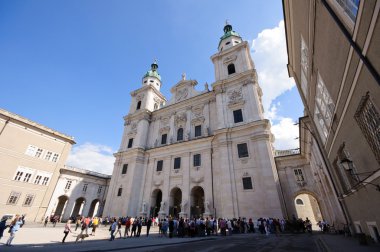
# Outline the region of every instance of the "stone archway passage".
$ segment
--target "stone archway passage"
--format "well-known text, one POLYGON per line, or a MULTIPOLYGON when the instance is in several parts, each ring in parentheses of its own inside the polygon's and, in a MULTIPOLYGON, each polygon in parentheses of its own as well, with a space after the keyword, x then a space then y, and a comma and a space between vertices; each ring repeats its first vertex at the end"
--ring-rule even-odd
POLYGON ((55 216, 59 216, 61 217, 64 213, 64 209, 67 202, 69 198, 65 195, 61 195, 58 199, 58 203, 54 213, 55 216))
POLYGON ((199 186, 196 186, 192 188, 191 193, 191 210, 190 214, 191 218, 196 218, 201 217, 205 210, 204 205, 204 192, 203 188, 199 186))
POLYGON ((297 195, 294 200, 294 202, 298 218, 302 218, 304 221, 307 218, 311 221, 313 230, 318 230, 319 228, 317 224, 318 222, 323 220, 323 216, 322 216, 318 202, 316 198, 310 194, 306 193, 302 193, 302 194, 297 195))
POLYGON ((170 193, 169 206, 169 216, 170 214, 173 218, 174 217, 178 218, 181 211, 182 193, 181 189, 180 189, 176 187, 172 189, 170 193))
POLYGON ((162 191, 159 189, 157 189, 152 192, 151 201, 151 210, 150 212, 151 216, 156 217, 157 217, 160 210, 160 206, 162 199, 162 191))
POLYGON ((83 208, 85 203, 85 198, 82 197, 78 198, 75 202, 75 203, 71 216, 76 218, 78 215, 82 215, 83 208))
POLYGON ((90 208, 87 216, 91 217, 96 216, 97 216, 99 207, 99 203, 100 203, 99 199, 94 199, 96 200, 93 200, 90 206, 90 208))

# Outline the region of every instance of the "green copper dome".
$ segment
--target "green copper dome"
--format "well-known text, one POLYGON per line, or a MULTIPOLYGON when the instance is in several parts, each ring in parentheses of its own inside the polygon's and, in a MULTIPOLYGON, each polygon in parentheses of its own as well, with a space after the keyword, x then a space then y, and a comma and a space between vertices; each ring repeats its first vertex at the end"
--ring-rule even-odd
POLYGON ((223 29, 225 33, 224 34, 220 39, 220 41, 218 46, 219 48, 219 46, 222 41, 223 40, 231 36, 235 36, 241 38, 239 34, 236 32, 232 30, 232 26, 230 24, 226 24, 223 29))
POLYGON ((158 67, 157 61, 155 59, 154 63, 151 64, 151 70, 147 71, 145 75, 144 74, 143 78, 148 77, 154 77, 160 80, 161 82, 161 77, 157 71, 158 67))

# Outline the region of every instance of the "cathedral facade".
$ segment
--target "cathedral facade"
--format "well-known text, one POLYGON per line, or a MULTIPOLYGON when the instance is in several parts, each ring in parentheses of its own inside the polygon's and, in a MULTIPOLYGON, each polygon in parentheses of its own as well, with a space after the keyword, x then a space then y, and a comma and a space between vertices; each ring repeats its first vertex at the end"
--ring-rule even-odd
POLYGON ((271 126, 268 120, 264 118, 261 98, 262 94, 254 64, 251 58, 249 44, 245 41, 233 30, 231 25, 226 24, 223 35, 220 39, 217 53, 211 56, 215 71, 215 82, 209 87, 206 83, 203 91, 198 91, 194 88, 198 82, 194 80, 187 80, 184 74, 179 82, 171 88, 172 97, 168 102, 160 90, 162 84, 156 61, 151 65, 151 69, 143 76, 141 88, 131 92, 132 100, 128 115, 124 117, 124 131, 119 151, 115 154, 116 160, 104 209, 103 216, 167 216, 196 217, 200 216, 233 217, 282 217, 278 177, 273 155, 271 126))

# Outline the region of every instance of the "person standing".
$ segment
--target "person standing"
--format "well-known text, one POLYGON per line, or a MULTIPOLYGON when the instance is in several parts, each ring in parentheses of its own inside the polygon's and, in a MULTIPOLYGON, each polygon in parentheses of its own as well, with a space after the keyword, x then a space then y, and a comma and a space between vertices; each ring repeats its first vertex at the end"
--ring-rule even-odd
POLYGON ((10 236, 6 243, 6 246, 12 246, 11 244, 15 236, 16 232, 20 229, 20 225, 23 223, 19 215, 16 215, 15 219, 12 221, 10 229, 10 236))
POLYGON ((116 218, 112 220, 112 223, 109 230, 110 230, 110 234, 111 236, 109 241, 113 241, 115 238, 114 233, 116 230, 117 225, 117 221, 116 218))
POLYGON ((152 224, 152 220, 150 217, 147 221, 146 227, 147 225, 147 231, 146 236, 150 236, 149 235, 150 228, 152 224))
POLYGON ((126 219, 125 226, 124 238, 128 237, 128 234, 130 230, 131 220, 127 215, 126 219))
POLYGON ((142 218, 141 216, 138 220, 137 225, 137 235, 135 236, 140 237, 142 226, 142 218))
POLYGON ((76 232, 78 228, 81 224, 81 220, 78 216, 76 219, 76 226, 75 230, 76 232))
POLYGON ((62 243, 64 243, 67 236, 69 232, 73 232, 71 230, 71 220, 68 220, 64 228, 64 234, 65 234, 63 238, 62 243))

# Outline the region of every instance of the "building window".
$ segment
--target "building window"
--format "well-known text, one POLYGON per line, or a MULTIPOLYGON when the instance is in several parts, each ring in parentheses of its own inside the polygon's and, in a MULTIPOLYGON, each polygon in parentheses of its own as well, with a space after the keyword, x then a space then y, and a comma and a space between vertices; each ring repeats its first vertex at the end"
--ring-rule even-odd
POLYGON ((154 110, 157 110, 158 108, 158 103, 155 103, 154 106, 154 110))
POLYGON ((7 204, 16 205, 19 198, 21 194, 20 192, 16 192, 12 191, 8 199, 7 204))
POLYGON ((49 180, 49 177, 44 177, 42 183, 42 185, 47 185, 49 180))
POLYGON ((181 165, 181 159, 182 158, 178 157, 174 159, 174 169, 180 169, 181 165))
POLYGON ((40 157, 43 151, 43 149, 39 148, 38 148, 35 154, 35 157, 38 158, 40 157))
POLYGON ((31 156, 35 156, 36 150, 37 152, 37 147, 32 145, 29 145, 25 153, 27 155, 31 156))
POLYGON ((100 194, 102 191, 102 186, 99 186, 98 189, 97 193, 100 194))
POLYGON ((359 6, 360 0, 335 0, 340 6, 343 10, 350 18, 354 23, 355 21, 359 6))
POLYGON ((234 110, 233 113, 234 119, 234 123, 244 122, 243 121, 243 119, 242 110, 240 109, 236 110, 234 110))
POLYGON ((295 177, 297 182, 302 182, 304 181, 304 177, 302 171, 302 169, 294 169, 294 171, 295 177))
POLYGON ((316 95, 316 99, 314 117, 319 133, 321 137, 324 142, 326 141, 328 135, 328 131, 332 121, 335 106, 327 89, 319 73, 318 74, 317 86, 316 95))
POLYGON ((303 201, 300 199, 296 199, 296 204, 299 205, 304 205, 303 201))
POLYGON ((50 160, 51 156, 52 156, 52 152, 48 151, 45 156, 45 160, 51 161, 50 160))
POLYGON ((65 190, 69 190, 72 184, 72 180, 68 180, 65 187, 65 190))
POLYGON ((198 137, 202 135, 202 129, 201 125, 197 125, 196 127, 195 125, 195 137, 198 137))
POLYGON ((182 141, 183 139, 183 128, 179 128, 177 132, 177 141, 182 141))
POLYGON ((307 95, 308 89, 308 82, 307 78, 308 74, 308 48, 302 36, 301 37, 301 88, 304 95, 307 100, 308 98, 308 93, 307 95))
POLYGON ((162 134, 161 139, 161 144, 166 144, 167 142, 167 134, 162 134))
POLYGON ((235 73, 235 68, 234 64, 229 64, 227 68, 228 68, 228 75, 235 73))
POLYGON ((243 144, 239 144, 237 145, 238 153, 239 158, 247 157, 249 156, 248 151, 247 143, 241 143, 243 144))
POLYGON ((127 173, 128 165, 129 164, 123 164, 122 170, 122 174, 126 174, 127 173))
POLYGON ((139 110, 141 107, 141 101, 138 101, 137 104, 136 110, 139 110))
POLYGON ((34 184, 40 184, 42 177, 41 175, 37 175, 35 179, 34 184))
POLYGON ((122 188, 121 186, 118 190, 117 196, 121 196, 122 194, 122 188))
POLYGON ((30 179, 32 175, 31 173, 25 173, 24 179, 23 182, 29 182, 30 179))
POLYGON ((57 162, 59 156, 60 155, 55 153, 53 156, 52 161, 53 162, 57 162))
POLYGON ((16 175, 15 176, 14 180, 19 181, 20 181, 22 176, 23 176, 24 172, 20 171, 17 171, 16 175))
POLYGON ((163 160, 159 160, 158 162, 157 160, 157 164, 156 171, 159 172, 157 171, 162 171, 163 167, 163 160))
POLYGON ((242 178, 243 184, 243 188, 244 190, 253 189, 252 181, 251 177, 244 177, 242 178))
POLYGON ((126 148, 131 148, 133 145, 133 138, 130 138, 128 142, 128 147, 126 148))
POLYGON ((196 167, 201 166, 201 154, 197 154, 193 155, 193 166, 196 167))
POLYGON ((83 186, 82 191, 85 192, 87 191, 88 184, 86 182, 83 186))
POLYGON ((380 163, 380 117, 379 113, 371 99, 368 92, 366 95, 362 97, 354 117, 360 128, 377 160, 378 163, 380 163))
POLYGON ((23 206, 31 206, 34 198, 36 196, 33 194, 27 194, 24 201, 23 206))

